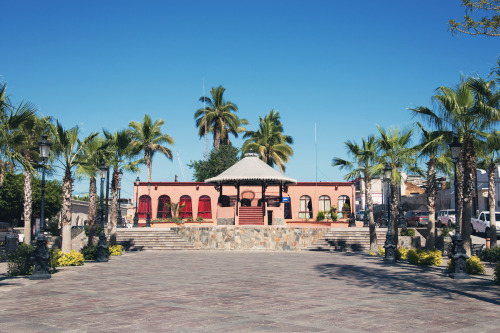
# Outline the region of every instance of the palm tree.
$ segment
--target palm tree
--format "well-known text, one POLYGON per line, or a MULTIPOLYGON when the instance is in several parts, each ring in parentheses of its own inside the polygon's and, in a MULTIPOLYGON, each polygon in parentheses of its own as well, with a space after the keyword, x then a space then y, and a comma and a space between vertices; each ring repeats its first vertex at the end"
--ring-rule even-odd
POLYGON ((135 172, 140 171, 136 166, 144 161, 141 159, 135 161, 131 160, 135 155, 132 149, 132 138, 128 130, 122 130, 112 133, 105 131, 104 132, 105 137, 110 146, 111 154, 109 154, 109 164, 113 167, 113 171, 111 185, 111 194, 110 221, 111 225, 110 240, 111 244, 116 242, 117 212, 119 205, 118 199, 119 183, 118 174, 121 170, 135 172))
POLYGON ((16 149, 21 143, 23 138, 19 133, 20 126, 25 122, 30 120, 35 115, 37 108, 30 103, 20 103, 17 107, 13 106, 9 98, 6 94, 6 84, 0 86, 0 186, 4 185, 3 184, 5 170, 13 170, 16 166, 20 165, 29 169, 30 165, 16 149))
POLYGON ((42 134, 49 130, 50 126, 50 117, 39 118, 34 116, 21 124, 18 135, 21 140, 16 140, 19 144, 16 150, 19 152, 26 162, 23 166, 24 172, 24 210, 23 208, 24 226, 25 234, 24 241, 27 245, 31 243, 31 230, 32 208, 32 180, 35 164, 39 157, 38 143, 40 140, 42 134))
POLYGON ((476 149, 482 139, 481 132, 490 128, 500 119, 498 107, 498 92, 493 94, 494 81, 487 82, 480 78, 470 78, 466 80, 462 76, 460 84, 453 88, 440 86, 436 90, 437 94, 432 97, 439 110, 436 112, 424 107, 412 110, 424 116, 426 120, 438 130, 451 132, 457 134, 463 143, 458 163, 458 182, 457 182, 459 201, 457 209, 457 216, 461 217, 462 225, 461 233, 464 240, 464 247, 470 256, 471 242, 470 236, 471 232, 472 200, 475 192, 476 158, 476 149))
POLYGON ((348 155, 352 157, 351 161, 335 157, 332 162, 332 166, 337 166, 343 169, 350 171, 345 177, 345 180, 350 180, 362 178, 366 186, 367 209, 369 217, 370 243, 370 251, 377 253, 379 252, 373 210, 372 181, 372 167, 376 164, 377 156, 377 149, 374 136, 370 135, 366 140, 362 137, 362 143, 361 147, 356 143, 348 140, 345 143, 348 155))
POLYGON ((490 238, 490 243, 491 247, 497 247, 496 222, 495 205, 496 201, 495 192, 495 174, 496 166, 500 164, 500 131, 494 131, 491 133, 485 133, 486 141, 479 153, 481 159, 478 165, 478 167, 487 171, 488 175, 488 198, 490 217, 490 234, 485 236, 490 238))
POLYGON ((293 138, 283 134, 283 125, 280 120, 279 112, 272 110, 263 118, 260 118, 259 127, 258 131, 249 131, 245 133, 244 138, 248 138, 243 145, 242 150, 243 152, 254 151, 258 153, 260 159, 272 167, 276 164, 282 174, 284 172, 286 163, 293 154, 293 150, 290 146, 293 142, 293 138))
POLYGON ((233 112, 238 112, 238 107, 233 103, 229 101, 225 101, 223 95, 225 91, 225 87, 219 86, 216 88, 212 88, 210 93, 211 93, 212 98, 205 96, 200 97, 199 101, 205 103, 205 107, 197 110, 195 116, 196 124, 200 138, 209 132, 213 132, 214 142, 214 148, 218 150, 221 143, 228 144, 230 143, 229 134, 233 134, 236 138, 240 132, 246 132, 246 129, 241 125, 247 125, 250 123, 245 119, 239 119, 237 115, 233 112))
POLYGON ((429 213, 429 221, 427 225, 426 250, 433 250, 435 247, 435 217, 436 209, 435 204, 438 193, 438 189, 436 188, 437 176, 438 171, 444 172, 448 174, 452 174, 451 163, 451 160, 448 153, 448 143, 452 140, 449 138, 453 135, 449 132, 437 131, 427 131, 420 122, 416 123, 422 133, 422 138, 421 143, 414 147, 415 149, 420 152, 419 157, 426 159, 427 171, 426 184, 425 191, 427 199, 427 210, 429 213))
POLYGON ((387 163, 392 169, 392 173, 390 181, 391 199, 390 198, 391 212, 391 219, 396 223, 392 223, 392 230, 396 244, 398 244, 398 230, 397 215, 399 203, 398 193, 401 187, 402 177, 401 172, 404 170, 414 173, 422 174, 422 172, 417 164, 416 151, 411 145, 411 140, 413 133, 412 129, 402 131, 395 129, 387 131, 378 126, 380 136, 377 140, 378 153, 379 157, 379 164, 373 167, 374 174, 381 174, 387 163))
POLYGON ((144 161, 148 170, 148 182, 152 181, 151 172, 152 174, 152 161, 153 155, 157 152, 159 152, 166 156, 168 159, 172 160, 172 151, 162 144, 167 144, 174 145, 174 139, 167 134, 162 134, 161 127, 164 123, 164 120, 160 119, 153 122, 152 121, 149 115, 145 114, 142 123, 137 121, 131 121, 129 124, 130 130, 130 134, 132 138, 131 146, 135 154, 139 153, 140 151, 144 151, 144 161))
POLYGON ((83 142, 78 139, 79 130, 78 125, 68 130, 64 129, 58 120, 57 123, 51 127, 53 138, 53 153, 60 164, 60 168, 64 171, 63 182, 63 189, 62 218, 62 243, 61 250, 66 253, 71 251, 71 215, 72 193, 72 185, 74 181, 73 176, 74 169, 87 159, 83 157, 83 152, 86 146, 98 133, 93 133, 86 137, 83 142))
POLYGON ((85 163, 79 163, 76 170, 76 174, 78 178, 89 177, 89 212, 87 225, 89 229, 88 241, 88 245, 92 245, 94 237, 96 233, 97 219, 97 203, 98 199, 97 190, 97 180, 96 175, 99 171, 98 166, 102 160, 106 160, 106 156, 108 152, 108 143, 101 137, 96 136, 88 140, 81 153, 86 159, 85 163))

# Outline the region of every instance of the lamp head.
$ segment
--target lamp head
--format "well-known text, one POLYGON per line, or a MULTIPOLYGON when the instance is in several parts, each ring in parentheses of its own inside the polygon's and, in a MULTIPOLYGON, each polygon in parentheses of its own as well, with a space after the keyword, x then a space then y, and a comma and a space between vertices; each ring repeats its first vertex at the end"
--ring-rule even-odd
POLYGON ((461 146, 462 146, 458 139, 458 138, 455 134, 453 137, 453 140, 449 145, 451 151, 452 159, 457 161, 460 155, 461 146))
POLYGON ((43 135, 42 136, 42 140, 38 143, 40 155, 42 159, 44 159, 48 158, 48 157, 52 143, 46 139, 49 137, 45 134, 43 135))
POLYGON ((108 169, 106 165, 105 165, 103 161, 101 161, 101 163, 99 167, 101 178, 102 179, 103 179, 107 176, 106 175, 108 169))
POLYGON ((386 180, 390 180, 392 175, 392 166, 388 163, 387 163, 384 168, 384 179, 386 180))
POLYGON ((140 180, 138 175, 135 181, 135 185, 138 186, 139 186, 140 180))

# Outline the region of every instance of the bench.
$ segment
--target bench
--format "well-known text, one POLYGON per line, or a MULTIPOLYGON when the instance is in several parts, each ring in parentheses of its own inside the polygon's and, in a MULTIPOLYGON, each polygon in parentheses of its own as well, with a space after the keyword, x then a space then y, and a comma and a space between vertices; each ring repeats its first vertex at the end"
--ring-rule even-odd
POLYGON ((480 254, 484 246, 484 244, 472 244, 471 247, 471 254, 475 256, 480 256, 480 254))

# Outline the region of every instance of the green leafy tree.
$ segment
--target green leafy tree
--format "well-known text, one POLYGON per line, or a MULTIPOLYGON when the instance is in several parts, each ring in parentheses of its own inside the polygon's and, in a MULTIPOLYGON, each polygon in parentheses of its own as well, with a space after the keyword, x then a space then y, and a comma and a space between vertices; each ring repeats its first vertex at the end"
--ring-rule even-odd
POLYGON ((471 35, 483 35, 491 37, 496 37, 500 36, 499 30, 500 22, 500 1, 496 0, 478 0, 474 1, 468 0, 462 0, 462 6, 465 7, 465 15, 461 23, 451 18, 449 21, 449 30, 454 34, 461 33, 471 35))
POLYGON ((225 87, 220 86, 211 89, 211 98, 203 95, 199 100, 205 104, 205 107, 197 110, 194 115, 200 138, 209 132, 213 133, 213 144, 215 149, 219 149, 221 144, 230 144, 229 134, 233 134, 237 138, 239 133, 247 131, 242 125, 246 125, 250 123, 245 119, 240 119, 235 113, 239 111, 237 105, 229 101, 225 101, 223 95, 225 91, 225 87))
POLYGON ((248 138, 243 145, 242 150, 244 152, 254 151, 258 153, 260 159, 272 167, 276 165, 283 174, 286 164, 291 156, 293 155, 293 150, 289 145, 294 143, 292 137, 283 134, 283 125, 280 120, 279 112, 272 110, 263 118, 260 118, 259 125, 259 129, 256 131, 249 131, 245 133, 244 138, 248 138))
MULTIPOLYGON (((6 172, 4 184, 0 189, 0 207, 3 207, 0 211, 0 220, 8 222, 16 226, 20 226, 19 221, 23 213, 24 190, 23 187, 25 174, 19 173, 17 174, 6 172)), ((45 217, 49 219, 55 217, 60 210, 62 205, 62 186, 60 181, 54 180, 46 181, 45 188, 45 217)), ((33 203, 33 215, 38 217, 40 216, 41 196, 41 180, 35 176, 32 183, 33 203)), ((25 235, 27 235, 31 229, 26 229, 25 235)))
POLYGON ((202 182, 209 178, 215 177, 239 161, 239 150, 230 144, 221 144, 218 150, 214 148, 210 153, 207 161, 203 160, 196 161, 192 161, 188 166, 194 170, 193 175, 193 180, 198 182, 202 182))
POLYGON ((133 121, 129 122, 132 149, 137 155, 140 151, 144 151, 144 163, 146 164, 148 172, 148 181, 152 182, 152 160, 155 153, 159 152, 166 156, 168 159, 172 160, 172 151, 163 144, 167 144, 174 145, 174 139, 167 134, 163 134, 161 130, 162 125, 165 123, 164 120, 160 119, 152 121, 150 115, 144 114, 143 122, 133 121))
POLYGON ((351 160, 347 160, 337 157, 333 158, 332 165, 336 167, 350 171, 345 177, 346 180, 352 180, 362 178, 366 187, 366 192, 367 208, 369 219, 370 241, 370 250, 374 253, 379 253, 373 210, 372 181, 372 169, 377 163, 377 148, 375 138, 372 134, 366 140, 362 137, 362 144, 360 147, 357 143, 347 140, 349 141, 344 142, 347 149, 347 153, 351 158, 351 160))

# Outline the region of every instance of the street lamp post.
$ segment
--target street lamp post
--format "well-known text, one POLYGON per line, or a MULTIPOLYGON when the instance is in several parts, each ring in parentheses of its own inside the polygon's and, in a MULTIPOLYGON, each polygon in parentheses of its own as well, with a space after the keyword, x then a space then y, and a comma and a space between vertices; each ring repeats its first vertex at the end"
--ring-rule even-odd
POLYGON ((147 188, 148 186, 148 194, 149 200, 147 210, 146 223, 146 227, 150 227, 151 226, 150 221, 151 223, 150 213, 150 209, 151 201, 150 192, 151 184, 148 180, 147 188))
POLYGON ((387 163, 384 169, 384 180, 387 181, 388 185, 388 228, 386 236, 386 240, 384 246, 385 252, 385 256, 384 261, 390 263, 396 263, 396 258, 395 254, 396 250, 396 245, 394 241, 391 222, 392 222, 390 204, 391 193, 391 189, 392 167, 387 163))
POLYGON ((453 142, 449 145, 451 152, 454 168, 455 206, 456 213, 455 230, 455 234, 452 238, 451 263, 451 270, 450 277, 457 279, 465 279, 470 277, 466 272, 466 260, 469 258, 463 245, 464 241, 460 233, 460 216, 458 213, 458 202, 457 169, 457 165, 461 149, 461 145, 457 136, 453 136, 453 142))
POLYGON ((117 215, 117 226, 119 227, 123 227, 123 221, 121 211, 120 198, 121 200, 121 181, 123 174, 124 173, 120 170, 117 174, 118 182, 118 196, 117 215))
POLYGON ((48 270, 49 254, 47 243, 44 233, 45 226, 44 209, 45 183, 45 164, 49 154, 51 143, 47 139, 48 135, 43 135, 41 140, 38 144, 39 146, 40 156, 42 160, 42 170, 41 193, 40 228, 36 240, 36 246, 34 251, 33 262, 34 265, 32 274, 29 280, 37 280, 50 279, 51 276, 48 270))
POLYGON ((137 208, 138 202, 138 188, 140 181, 139 177, 138 175, 135 182, 136 190, 136 195, 135 208, 135 212, 133 222, 133 227, 138 227, 138 212, 137 208))
POLYGON ((100 167, 99 165, 101 179, 100 200, 100 229, 98 245, 97 247, 96 262, 108 262, 107 248, 108 248, 106 236, 104 230, 104 210, 103 206, 104 188, 104 183, 106 175, 108 169, 102 161, 100 167))

